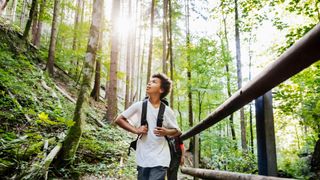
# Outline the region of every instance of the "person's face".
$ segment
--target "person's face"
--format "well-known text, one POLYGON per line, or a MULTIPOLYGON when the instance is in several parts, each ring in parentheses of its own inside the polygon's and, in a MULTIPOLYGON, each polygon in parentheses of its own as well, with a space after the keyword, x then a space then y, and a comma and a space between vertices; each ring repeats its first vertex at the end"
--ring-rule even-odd
POLYGON ((163 91, 161 87, 161 80, 158 78, 151 78, 148 83, 146 89, 146 93, 149 95, 153 94, 157 94, 161 95, 159 94, 163 93, 163 91))

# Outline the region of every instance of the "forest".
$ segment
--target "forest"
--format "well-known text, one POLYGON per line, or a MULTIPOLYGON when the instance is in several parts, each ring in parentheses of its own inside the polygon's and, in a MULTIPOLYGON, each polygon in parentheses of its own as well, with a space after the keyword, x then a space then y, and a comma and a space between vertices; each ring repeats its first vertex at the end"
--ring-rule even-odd
MULTIPOLYGON (((146 86, 151 75, 158 72, 166 74, 173 82, 172 92, 167 96, 170 106, 174 111, 179 126, 183 133, 200 123, 236 92, 249 83, 271 64, 275 62, 302 38, 312 31, 319 29, 320 13, 320 0, 99 0, 0 0, 0 179, 136 179, 137 173, 134 153, 127 154, 128 146, 135 136, 119 128, 114 122, 118 115, 135 102, 143 100, 146 95, 146 86)), ((275 176, 283 178, 306 179, 320 179, 320 63, 319 58, 307 67, 271 90, 274 132, 270 130, 275 139, 275 176)), ((258 149, 256 101, 253 100, 238 110, 192 138, 183 141, 186 148, 184 167, 190 167, 248 174, 259 175, 258 149)), ((195 178, 179 171, 179 179, 193 179, 195 178)), ((298 56, 310 57, 307 53, 298 56)))

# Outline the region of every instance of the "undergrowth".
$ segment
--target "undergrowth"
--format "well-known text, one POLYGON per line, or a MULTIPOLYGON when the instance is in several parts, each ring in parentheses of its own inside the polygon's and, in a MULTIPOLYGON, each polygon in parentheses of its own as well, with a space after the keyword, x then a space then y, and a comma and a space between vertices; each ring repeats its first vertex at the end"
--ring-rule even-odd
MULTIPOLYGON (((28 174, 31 168, 38 165, 45 156, 58 142, 62 140, 69 127, 73 125, 73 113, 75 105, 66 98, 55 88, 56 82, 52 79, 38 66, 39 58, 37 51, 30 51, 19 44, 21 41, 18 34, 14 31, 1 26, 0 35, 0 129, 0 176, 4 179, 15 179, 20 178, 28 174), (47 139, 49 143, 48 151, 44 152, 44 143, 47 139)), ((49 176, 54 176, 64 178, 76 178, 88 174, 103 177, 109 177, 121 179, 130 179, 135 176, 135 167, 133 157, 127 157, 126 152, 130 138, 124 133, 108 123, 104 128, 97 127, 94 117, 101 121, 104 114, 99 110, 94 107, 90 107, 86 112, 94 116, 87 116, 85 130, 79 146, 75 162, 69 169, 49 169, 49 176)), ((65 83, 66 89, 73 89, 72 84, 65 83)), ((63 80, 68 83, 68 78, 63 80)))

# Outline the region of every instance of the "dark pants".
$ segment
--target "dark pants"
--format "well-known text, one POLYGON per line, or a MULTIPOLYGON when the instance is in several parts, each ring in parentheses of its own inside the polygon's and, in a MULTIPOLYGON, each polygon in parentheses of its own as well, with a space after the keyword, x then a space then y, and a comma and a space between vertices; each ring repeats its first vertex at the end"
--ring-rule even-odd
POLYGON ((167 171, 167 179, 170 180, 177 180, 178 173, 180 162, 181 157, 179 156, 173 156, 175 157, 170 157, 172 158, 170 164, 170 166, 167 171))
POLYGON ((138 180, 164 180, 166 175, 167 169, 168 168, 160 166, 152 167, 142 167, 138 166, 137 168, 138 172, 138 180))

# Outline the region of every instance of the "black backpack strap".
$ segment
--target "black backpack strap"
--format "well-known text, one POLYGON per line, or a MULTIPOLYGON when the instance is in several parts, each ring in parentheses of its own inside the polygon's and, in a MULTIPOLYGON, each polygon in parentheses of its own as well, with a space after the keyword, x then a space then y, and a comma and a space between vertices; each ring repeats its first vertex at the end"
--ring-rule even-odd
POLYGON ((148 99, 145 99, 143 102, 142 108, 141 121, 141 127, 143 125, 147 125, 148 124, 146 118, 147 113, 147 109, 148 99))
MULTIPOLYGON (((143 102, 142 108, 141 119, 141 127, 142 125, 146 125, 148 124, 146 119, 147 111, 147 107, 148 99, 145 99, 143 102)), ((128 156, 130 155, 131 149, 132 147, 135 151, 136 149, 138 139, 142 137, 141 135, 138 135, 136 139, 137 140, 132 141, 130 144, 128 151, 128 156)))
POLYGON ((161 102, 158 114, 157 121, 157 127, 162 127, 163 123, 163 119, 166 106, 163 102, 161 102))

